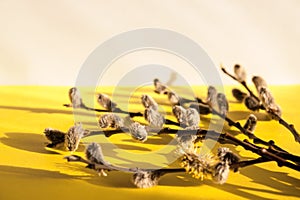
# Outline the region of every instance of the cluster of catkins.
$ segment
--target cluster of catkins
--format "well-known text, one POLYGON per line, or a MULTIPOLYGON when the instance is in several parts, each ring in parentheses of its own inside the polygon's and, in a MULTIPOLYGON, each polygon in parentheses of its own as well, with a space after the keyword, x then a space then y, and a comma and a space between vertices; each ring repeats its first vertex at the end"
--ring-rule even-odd
MULTIPOLYGON (((113 128, 117 130, 123 131, 128 131, 132 138, 139 141, 144 142, 147 140, 149 130, 158 130, 162 128, 165 123, 165 117, 159 112, 157 103, 151 96, 147 94, 143 94, 141 97, 141 102, 145 108, 143 116, 148 123, 148 126, 143 125, 138 122, 134 121, 128 116, 124 118, 120 117, 115 111, 120 111, 121 109, 117 108, 117 103, 113 102, 108 95, 104 94, 98 94, 97 102, 104 108, 109 112, 100 116, 98 121, 99 125, 102 129, 109 128, 113 128)), ((88 135, 89 131, 83 129, 81 124, 78 123, 73 126, 70 129, 67 133, 57 130, 50 128, 46 128, 44 132, 47 138, 51 142, 47 147, 55 147, 59 144, 64 143, 67 151, 75 151, 78 147, 79 142, 81 138, 88 135)), ((199 127, 200 117, 198 111, 194 108, 185 108, 179 105, 174 105, 172 110, 174 115, 178 121, 179 125, 188 129, 195 129, 199 127)), ((67 105, 74 108, 88 108, 83 102, 78 89, 74 87, 69 90, 69 96, 71 103, 67 105)), ((125 113, 124 111, 121 112, 125 113)))
POLYGON ((79 145, 81 138, 89 134, 89 131, 84 129, 83 128, 81 123, 75 123, 75 125, 69 128, 69 129, 66 133, 56 129, 50 128, 46 128, 44 131, 44 133, 46 137, 50 142, 47 146, 53 148, 53 147, 64 146, 66 151, 76 151, 79 145))
POLYGON ((185 171, 190 174, 195 178, 203 180, 205 177, 211 176, 213 181, 219 184, 225 183, 229 175, 230 169, 233 165, 239 161, 239 157, 227 148, 219 148, 216 157, 210 154, 200 155, 194 152, 190 151, 185 153, 180 159, 180 165, 184 168, 154 169, 126 168, 112 165, 104 159, 102 152, 101 146, 96 143, 90 143, 86 149, 85 153, 87 161, 76 155, 67 156, 66 158, 69 162, 76 161, 82 162, 86 163, 88 168, 95 170, 101 176, 107 176, 110 171, 119 171, 133 174, 132 179, 133 184, 140 188, 149 188, 157 185, 160 179, 164 174, 171 173, 176 173, 185 171))
MULTIPOLYGON (((181 135, 177 137, 178 144, 181 154, 179 161, 181 168, 175 169, 174 171, 180 171, 178 169, 182 169, 196 178, 201 180, 210 175, 215 182, 222 184, 226 182, 231 167, 239 161, 239 157, 227 148, 219 148, 217 156, 207 155, 202 155, 197 152, 194 145, 197 138, 197 135, 181 135)), ((117 103, 113 102, 107 94, 98 94, 97 99, 98 103, 108 112, 99 116, 98 125, 103 129, 112 128, 121 132, 129 132, 133 139, 143 142, 147 140, 150 131, 162 129, 166 122, 165 116, 160 113, 158 103, 149 95, 144 93, 141 97, 141 102, 144 107, 144 111, 143 115, 148 124, 147 126, 133 120, 129 116, 122 118, 118 113, 126 113, 117 107, 117 103)), ((133 183, 140 188, 146 188, 151 187, 157 184, 160 177, 166 173, 171 172, 165 169, 158 170, 140 169, 132 169, 117 167, 110 164, 104 161, 100 145, 92 142, 86 149, 86 155, 88 167, 97 171, 99 175, 106 176, 109 171, 115 171, 115 170, 133 173, 133 183)), ((158 79, 154 79, 155 93, 166 95, 172 107, 172 112, 176 119, 179 127, 184 130, 199 130, 201 108, 193 101, 182 98, 174 91, 165 86, 158 79)), ((55 147, 60 144, 64 144, 67 151, 75 151, 78 147, 81 138, 89 135, 90 131, 84 130, 81 123, 77 123, 65 133, 61 131, 50 128, 46 128, 44 132, 46 136, 51 142, 47 147, 55 147)), ((218 93, 215 87, 211 86, 208 89, 205 105, 209 111, 204 113, 209 113, 215 110, 225 117, 229 109, 228 101, 223 93, 218 93)), ((69 91, 70 102, 69 107, 93 110, 84 104, 77 88, 71 88, 69 91)), ((250 131, 254 131, 256 123, 256 116, 250 115, 244 127, 246 129, 250 131)), ((68 160, 76 159, 79 157, 71 156, 68 160)))
MULTIPOLYGON (((248 109, 252 110, 253 111, 257 111, 260 109, 265 109, 270 116, 274 119, 278 119, 278 117, 281 117, 282 112, 280 106, 276 103, 274 98, 266 82, 262 77, 258 76, 254 76, 252 77, 252 81, 254 84, 259 98, 253 95, 249 94, 243 92, 238 89, 233 89, 232 92, 233 96, 239 101, 244 103, 248 109)), ((245 69, 241 66, 239 65, 235 65, 234 68, 235 77, 240 83, 245 84, 246 84, 246 73, 245 69)))
POLYGON ((187 173, 191 174, 194 178, 202 180, 210 175, 213 181, 219 184, 223 184, 226 182, 229 175, 230 169, 231 166, 238 163, 239 157, 235 154, 228 148, 223 147, 218 149, 218 153, 217 156, 209 154, 203 154, 203 155, 191 152, 185 153, 181 158, 180 166, 185 169, 187 173))

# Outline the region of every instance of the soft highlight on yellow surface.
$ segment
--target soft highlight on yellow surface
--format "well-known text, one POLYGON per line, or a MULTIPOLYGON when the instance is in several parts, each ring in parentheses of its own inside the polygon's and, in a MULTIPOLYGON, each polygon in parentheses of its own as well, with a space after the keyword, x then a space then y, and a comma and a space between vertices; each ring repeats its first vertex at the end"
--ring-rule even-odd
MULTIPOLYGON (((132 175, 118 172, 110 172, 107 177, 99 177, 94 171, 85 168, 85 164, 77 163, 68 163, 63 157, 72 154, 59 149, 46 148, 47 141, 43 133, 44 128, 49 127, 66 131, 75 123, 72 109, 63 107, 62 104, 70 102, 67 95, 69 87, 21 86, 0 86, 0 93, 0 146, 1 150, 0 163, 1 190, 0 199, 90 199, 94 198, 113 199, 151 199, 155 198, 166 199, 298 199, 300 195, 300 173, 284 167, 280 168, 273 162, 266 163, 248 167, 241 169, 239 173, 230 173, 228 181, 223 185, 214 184, 210 179, 202 181, 193 179, 189 174, 180 173, 163 176, 160 181, 158 186, 148 189, 137 189, 130 181, 132 175)), ((112 163, 124 166, 149 166, 158 167, 164 164, 179 167, 176 162, 170 163, 169 156, 162 154, 156 154, 155 160, 151 160, 150 153, 162 150, 173 140, 173 136, 166 135, 162 136, 151 135, 145 143, 139 143, 135 141, 127 134, 118 134, 107 139, 103 135, 84 138, 79 148, 74 154, 84 156, 85 144, 98 140, 103 148, 105 158, 112 163), (112 144, 115 149, 106 149, 112 144)), ((276 121, 268 121, 264 112, 254 113, 258 118, 259 122, 256 131, 256 135, 265 140, 273 139, 277 145, 294 154, 300 155, 300 144, 295 143, 292 135, 276 121)), ((300 108, 299 99, 300 86, 277 86, 271 88, 278 104, 282 107, 284 119, 295 125, 296 129, 300 130, 299 112, 300 108)), ((233 87, 226 87, 225 91, 230 103, 230 110, 229 117, 243 124, 250 113, 243 104, 236 103, 230 92, 233 87)), ((143 112, 143 108, 139 101, 142 93, 150 94, 159 103, 168 102, 166 97, 154 93, 149 87, 138 89, 129 100, 130 104, 129 110, 143 112)), ((76 111, 82 120, 85 128, 98 129, 96 122, 100 114, 80 109, 76 111)), ((258 156, 241 148, 227 145, 245 159, 258 157, 258 156)), ((200 127, 207 128, 210 119, 219 120, 217 116, 201 116, 200 127)), ((223 129, 242 139, 246 138, 235 129, 225 125, 223 129)), ((176 119, 171 114, 170 106, 166 103, 160 109, 166 113, 168 119, 176 119)), ((195 87, 194 89, 199 97, 204 98, 206 94, 206 87, 195 87)), ((96 90, 111 95, 114 87, 107 87, 96 90)), ((184 88, 175 88, 180 95, 185 95, 184 88)), ((121 95, 114 101, 128 101, 121 95)), ((143 118, 134 118, 140 122, 147 123, 143 118)), ((129 89, 124 87, 121 91, 127 94, 129 89)), ((91 99, 96 95, 90 93, 91 99)), ((95 103, 96 109, 100 107, 95 103)))

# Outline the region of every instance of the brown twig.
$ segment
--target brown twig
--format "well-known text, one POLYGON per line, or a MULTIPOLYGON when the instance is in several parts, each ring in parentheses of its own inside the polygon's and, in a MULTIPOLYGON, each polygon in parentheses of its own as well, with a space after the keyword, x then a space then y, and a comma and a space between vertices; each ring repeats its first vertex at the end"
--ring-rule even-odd
POLYGON ((296 129, 295 128, 293 124, 290 124, 281 117, 275 113, 270 110, 267 111, 267 112, 276 117, 274 118, 278 119, 278 122, 290 131, 293 135, 296 142, 300 143, 300 136, 296 129))
MULTIPOLYGON (((266 112, 274 116, 278 119, 278 122, 290 131, 293 135, 296 142, 300 143, 300 135, 295 128, 293 124, 290 124, 287 122, 282 118, 278 115, 270 110, 265 108, 262 104, 260 107, 260 109, 266 110, 266 112)), ((241 82, 236 79, 236 77, 226 71, 226 69, 222 66, 221 65, 221 70, 230 77, 238 82, 244 86, 251 96, 252 96, 257 100, 260 102, 261 100, 250 90, 245 81, 241 82)))
POLYGON ((293 169, 297 171, 300 171, 300 165, 297 165, 288 161, 284 158, 283 158, 278 155, 272 153, 267 150, 268 149, 262 148, 258 148, 249 143, 240 140, 228 133, 223 133, 225 134, 221 134, 220 137, 223 137, 228 139, 234 142, 238 145, 243 147, 246 150, 248 150, 261 156, 267 159, 277 162, 278 166, 280 167, 285 166, 289 168, 293 169))
MULTIPOLYGON (((227 122, 229 126, 233 126, 235 127, 248 137, 249 139, 253 139, 253 142, 256 144, 262 144, 269 147, 271 146, 275 148, 275 149, 279 151, 286 152, 286 151, 281 148, 275 144, 276 143, 272 140, 271 140, 267 142, 261 139, 256 136, 251 132, 243 128, 241 124, 238 122, 233 121, 233 120, 228 117, 226 116, 228 115, 223 115, 214 109, 215 108, 210 107, 211 111, 211 113, 217 115, 223 119, 227 122)), ((209 104, 208 104, 201 99, 199 98, 197 98, 198 102, 200 102, 209 106, 209 104)))
POLYGON ((264 157, 260 157, 256 159, 248 160, 240 161, 231 165, 230 168, 234 170, 236 172, 237 172, 239 168, 243 168, 249 166, 251 166, 255 164, 258 164, 266 162, 268 162, 272 161, 264 157))
POLYGON ((212 109, 212 113, 217 115, 222 118, 227 122, 229 126, 233 126, 235 127, 248 137, 249 139, 253 139, 253 142, 256 144, 261 144, 269 147, 271 146, 275 148, 277 150, 283 152, 287 152, 275 144, 276 143, 272 140, 271 140, 267 142, 259 138, 253 133, 243 128, 239 122, 235 122, 225 115, 226 116, 222 115, 214 109, 212 109))
POLYGON ((228 72, 227 71, 223 66, 221 66, 221 70, 230 77, 241 84, 242 85, 243 85, 245 89, 249 92, 249 94, 255 98, 256 100, 260 101, 260 100, 250 89, 245 81, 240 82, 236 77, 228 72))
MULTIPOLYGON (((196 130, 181 130, 166 128, 164 128, 160 130, 154 129, 149 129, 149 131, 153 132, 157 132, 158 135, 169 134, 173 134, 182 135, 187 134, 191 135, 193 134, 197 135, 198 139, 201 140, 206 139, 210 139, 215 140, 222 144, 226 144, 241 145, 240 141, 237 143, 238 140, 232 139, 234 136, 230 135, 232 134, 226 133, 229 137, 224 137, 225 133, 221 133, 211 130, 198 129, 196 130)), ((295 163, 299 164, 300 162, 300 157, 292 154, 284 150, 279 150, 275 148, 273 143, 269 141, 268 146, 270 147, 266 150, 272 154, 277 156, 283 159, 289 160, 295 163)), ((123 128, 119 130, 101 131, 91 131, 89 135, 96 135, 103 134, 107 137, 109 137, 115 134, 123 133, 124 132, 128 132, 128 129, 124 128, 123 128)), ((245 140, 243 145, 250 146, 257 149, 264 149, 264 148, 257 146, 256 146, 245 140)))

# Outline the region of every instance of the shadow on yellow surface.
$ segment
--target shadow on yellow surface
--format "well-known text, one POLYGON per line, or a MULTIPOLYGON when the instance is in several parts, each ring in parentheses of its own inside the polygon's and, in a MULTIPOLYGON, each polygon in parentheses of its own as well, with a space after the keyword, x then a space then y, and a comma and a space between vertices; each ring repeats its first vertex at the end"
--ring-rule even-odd
MULTIPOLYGON (((0 199, 84 199, 88 198, 123 199, 139 198, 144 199, 190 199, 194 198, 199 199, 300 199, 300 173, 283 167, 281 168, 271 162, 245 168, 238 173, 231 173, 227 182, 222 185, 217 185, 208 180, 201 181, 193 179, 190 175, 182 173, 172 174, 162 177, 158 186, 148 189, 137 189, 130 181, 132 175, 118 172, 110 172, 108 177, 98 177, 96 173, 79 163, 67 163, 62 157, 71 154, 60 149, 45 148, 47 141, 43 134, 44 128, 51 127, 66 131, 74 122, 72 109, 62 107, 62 103, 68 103, 67 87, 0 87, 0 95, 5 98, 0 98, 0 119, 1 123, 0 130, 0 175, 1 179, 0 186, 0 199)), ((101 144, 106 157, 123 166, 131 166, 133 162, 138 166, 146 163, 150 166, 156 167, 156 163, 149 163, 143 158, 146 154, 168 145, 175 138, 169 135, 151 136, 144 144, 134 142, 129 135, 119 134, 111 137, 101 144), (139 155, 138 160, 123 156, 122 151, 134 152, 139 155), (112 142, 115 148, 110 150, 112 142)), ((273 139, 279 145, 293 153, 300 155, 299 146, 293 140, 291 135, 275 121, 270 121, 264 113, 254 113, 259 119, 256 134, 266 140, 273 139)), ((296 127, 300 127, 298 116, 300 108, 297 98, 286 98, 294 94, 292 90, 299 90, 300 86, 293 86, 290 90, 279 87, 274 90, 277 101, 282 105, 284 117, 293 122, 296 127)), ((233 99, 229 97, 232 102, 229 116, 243 123, 250 113, 241 105, 233 102, 233 99)), ((85 126, 96 128, 95 121, 97 114, 81 110, 75 111, 81 116, 85 126)), ((243 158, 253 158, 255 155, 240 148, 228 145, 243 158)), ((209 116, 201 116, 201 127, 207 127, 209 123, 219 119, 209 116)), ((242 139, 246 138, 237 130, 225 125, 224 129, 242 139)), ((84 140, 75 154, 83 156, 85 144, 89 142, 84 140)), ((177 162, 173 163, 161 154, 163 162, 176 167, 177 162)), ((163 97, 153 95, 159 102, 163 102, 163 97)), ((170 110, 166 109, 166 113, 170 113, 170 110)), ((143 119, 136 118, 144 123, 143 119)), ((167 117, 172 119, 172 115, 167 117)))

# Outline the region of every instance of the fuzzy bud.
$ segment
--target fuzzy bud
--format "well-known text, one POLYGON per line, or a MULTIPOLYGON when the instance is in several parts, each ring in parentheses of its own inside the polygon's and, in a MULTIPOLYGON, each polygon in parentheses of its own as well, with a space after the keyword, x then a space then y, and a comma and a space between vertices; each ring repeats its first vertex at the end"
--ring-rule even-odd
POLYGON ((238 89, 237 90, 236 88, 232 90, 232 94, 237 101, 242 102, 248 95, 247 94, 243 92, 238 89))
POLYGON ((85 131, 82 127, 82 124, 80 123, 76 123, 75 125, 71 127, 65 135, 65 140, 64 142, 66 150, 71 151, 76 151, 79 145, 79 143, 81 139, 85 133, 85 131))
POLYGON ((99 121, 99 125, 101 128, 105 128, 109 127, 118 129, 122 127, 124 127, 124 120, 120 117, 114 113, 107 113, 109 114, 105 114, 101 116, 100 115, 99 121))
POLYGON ((89 144, 86 149, 85 154, 87 159, 93 164, 100 164, 102 165, 106 163, 104 159, 104 158, 101 147, 100 145, 94 142, 90 144, 89 144))
POLYGON ((227 162, 221 161, 215 165, 212 175, 213 181, 219 184, 224 184, 227 180, 229 175, 230 169, 229 164, 228 166, 227 162))
POLYGON ((198 128, 199 126, 200 120, 200 116, 198 112, 195 108, 190 108, 186 109, 187 122, 188 126, 189 127, 193 127, 198 128))
POLYGON ((65 137, 66 133, 63 132, 55 129, 49 128, 45 128, 44 133, 46 137, 51 143, 46 146, 49 147, 56 147, 56 145, 63 143, 64 143, 65 139, 65 137))
POLYGON ((253 76, 252 81, 254 84, 258 93, 259 93, 261 88, 263 87, 267 88, 268 87, 266 82, 262 77, 258 76, 253 76))
POLYGON ((180 103, 180 98, 174 91, 170 91, 169 93, 168 91, 168 98, 171 104, 174 105, 179 105, 180 103))
POLYGON ((186 153, 181 159, 181 167, 185 168, 186 172, 192 175, 194 178, 202 180, 208 175, 211 173, 211 169, 212 165, 215 161, 212 155, 209 154, 199 155, 192 153, 186 153))
POLYGON ((239 162, 240 159, 239 156, 232 152, 229 148, 225 147, 220 147, 222 148, 218 148, 218 156, 220 160, 220 161, 224 161, 225 162, 229 164, 227 165, 231 165, 236 163, 239 162))
POLYGON ((151 171, 139 170, 138 172, 134 173, 133 177, 133 181, 134 185, 138 187, 139 188, 150 188, 158 184, 159 178, 161 177, 161 173, 157 171, 151 171))
POLYGON ((82 99, 79 91, 76 87, 73 87, 69 89, 69 98, 73 108, 81 108, 83 105, 82 99))
POLYGON ((226 115, 229 109, 229 105, 225 95, 222 93, 218 93, 217 96, 217 101, 220 114, 225 115, 226 115))
POLYGON ((246 73, 245 69, 241 66, 237 64, 234 66, 234 70, 235 76, 239 82, 246 82, 246 73))
POLYGON ((142 102, 142 103, 145 108, 149 108, 150 107, 154 110, 158 110, 158 105, 155 101, 150 95, 144 94, 144 96, 143 94, 141 98, 142 102))
POLYGON ((117 105, 116 103, 112 101, 108 95, 104 94, 99 94, 98 97, 97 102, 98 100, 98 102, 101 106, 109 111, 113 111, 113 110, 117 105))
MULTIPOLYGON (((85 153, 86 157, 90 162, 92 165, 95 164, 105 165, 109 164, 104 159, 104 158, 101 147, 100 145, 94 142, 90 144, 89 144, 87 148, 86 149, 85 153)), ((101 169, 100 167, 100 169, 93 167, 90 164, 88 167, 94 168, 98 173, 99 176, 107 176, 107 170, 101 169)))
POLYGON ((174 107, 173 105, 172 111, 178 122, 179 124, 180 122, 180 125, 185 127, 188 126, 187 117, 187 110, 181 106, 175 105, 174 107))
POLYGON ((137 122, 134 122, 130 124, 128 128, 129 128, 129 131, 133 139, 143 142, 145 142, 147 139, 148 134, 146 130, 145 126, 144 126, 137 122))
POLYGON ((260 103, 255 97, 251 96, 247 96, 244 101, 245 106, 250 110, 255 111, 259 110, 260 108, 260 103))
POLYGON ((206 100, 209 105, 211 106, 209 107, 215 108, 215 107, 217 104, 217 91, 215 87, 211 86, 209 86, 208 89, 207 94, 207 98, 206 100))
POLYGON ((154 85, 155 89, 154 91, 159 94, 163 94, 166 93, 167 89, 167 87, 159 81, 160 80, 156 78, 155 80, 154 78, 154 85))
POLYGON ((150 127, 157 128, 162 128, 165 122, 165 119, 163 115, 162 115, 156 110, 151 107, 147 108, 146 108, 144 112, 144 118, 149 122, 150 126, 150 127))
POLYGON ((254 132, 255 128, 256 128, 257 120, 256 116, 252 114, 250 114, 243 128, 247 130, 247 131, 254 132))

